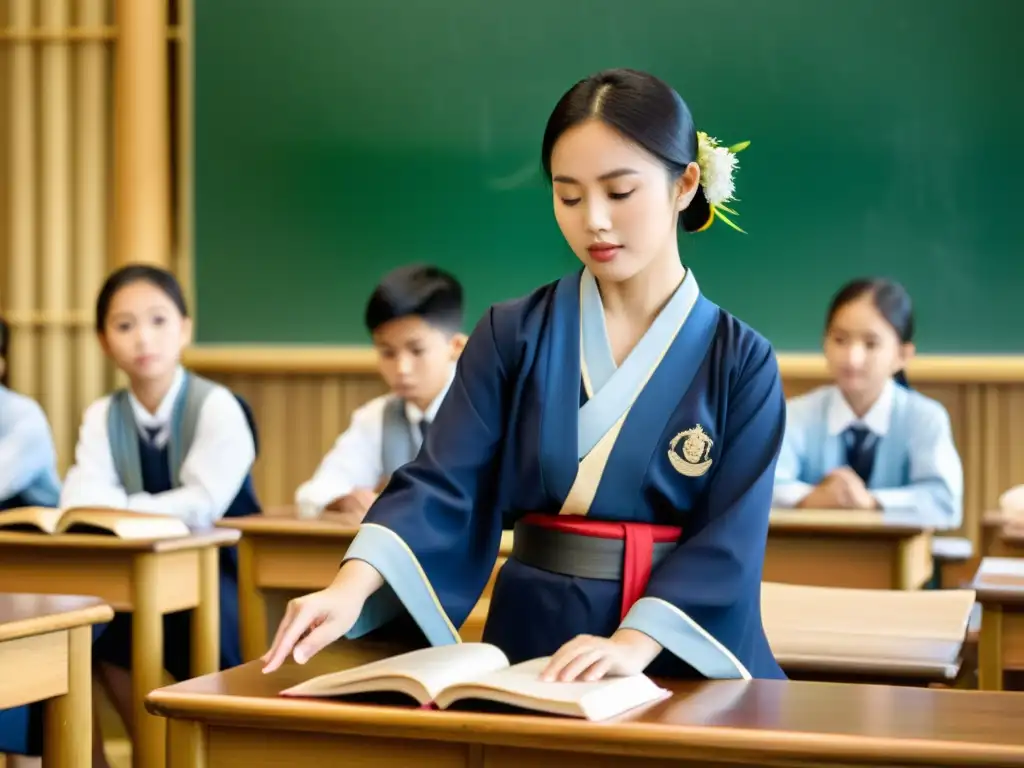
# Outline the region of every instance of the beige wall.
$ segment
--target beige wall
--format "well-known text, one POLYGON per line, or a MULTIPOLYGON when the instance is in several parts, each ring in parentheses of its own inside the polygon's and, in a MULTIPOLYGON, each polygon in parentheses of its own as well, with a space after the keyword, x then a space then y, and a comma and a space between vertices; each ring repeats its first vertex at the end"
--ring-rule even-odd
MULTIPOLYGON (((311 474, 320 458, 347 423, 353 408, 385 390, 376 374, 373 352, 361 349, 297 349, 208 348, 192 350, 186 358, 190 367, 233 388, 253 405, 261 434, 261 455, 254 475, 263 504, 274 505, 290 502, 294 488, 311 474)), ((1000 492, 1011 484, 1024 482, 1024 441, 1013 439, 1012 424, 1024 424, 1024 358, 921 357, 908 370, 915 388, 943 403, 949 411, 956 441, 964 463, 966 489, 964 534, 978 541, 980 514, 995 503, 1000 492)), ((780 355, 780 364, 788 397, 826 382, 824 363, 820 356, 780 355)))

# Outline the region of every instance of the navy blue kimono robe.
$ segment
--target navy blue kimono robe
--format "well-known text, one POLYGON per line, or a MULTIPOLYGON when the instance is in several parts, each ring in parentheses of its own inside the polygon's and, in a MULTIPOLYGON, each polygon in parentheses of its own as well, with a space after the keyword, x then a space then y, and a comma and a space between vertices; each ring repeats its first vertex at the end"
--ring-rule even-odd
POLYGON ((584 516, 586 520, 667 525, 682 529, 677 542, 652 571, 639 598, 621 618, 622 583, 614 580, 580 578, 530 566, 513 557, 503 566, 495 585, 483 639, 502 648, 513 663, 550 654, 578 634, 609 636, 622 626, 642 631, 665 648, 647 672, 663 676, 719 678, 783 678, 765 637, 760 612, 760 588, 776 462, 784 435, 785 403, 776 358, 767 340, 702 296, 691 272, 630 355, 618 367, 611 356, 598 286, 589 272, 582 270, 523 298, 492 307, 478 324, 460 360, 453 384, 418 457, 397 471, 367 515, 345 558, 366 560, 382 574, 386 584, 368 600, 349 637, 360 636, 409 616, 431 645, 460 642, 458 631, 480 596, 495 562, 502 530, 529 515, 584 516))

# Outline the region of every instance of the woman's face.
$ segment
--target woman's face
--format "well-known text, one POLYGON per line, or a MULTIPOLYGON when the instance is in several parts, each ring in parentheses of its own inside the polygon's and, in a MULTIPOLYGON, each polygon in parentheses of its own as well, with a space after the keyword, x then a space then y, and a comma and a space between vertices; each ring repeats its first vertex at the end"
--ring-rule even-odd
POLYGON ((105 350, 117 367, 124 371, 132 381, 158 380, 172 374, 179 362, 182 349, 189 343, 191 336, 191 321, 183 316, 173 300, 158 287, 147 281, 141 280, 122 286, 112 298, 101 339, 105 350))
POLYGON ((629 279, 660 258, 677 257, 677 227, 679 214, 691 201, 699 183, 699 165, 692 163, 678 180, 673 180, 659 160, 596 118, 580 124, 566 131, 553 146, 551 167, 555 216, 563 235, 575 254, 598 279, 619 282, 629 279))
POLYGON ((824 342, 824 352, 830 373, 841 391, 848 397, 868 395, 880 392, 887 380, 904 368, 913 352, 913 345, 902 343, 896 331, 875 306, 871 296, 866 294, 841 306, 832 317, 824 342))

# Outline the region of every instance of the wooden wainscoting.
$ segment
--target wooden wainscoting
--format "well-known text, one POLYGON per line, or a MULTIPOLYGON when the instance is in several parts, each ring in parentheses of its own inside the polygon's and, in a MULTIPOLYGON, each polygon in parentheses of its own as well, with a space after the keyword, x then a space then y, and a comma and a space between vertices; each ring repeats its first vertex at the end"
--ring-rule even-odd
MULTIPOLYGON (((366 348, 194 347, 186 353, 186 364, 198 373, 224 383, 251 402, 260 428, 261 455, 254 475, 263 504, 290 503, 295 487, 310 476, 319 459, 346 426, 354 408, 386 390, 377 374, 375 352, 366 348)), ((1024 439, 1013 440, 1014 425, 1024 426, 1024 358, 959 356, 953 357, 920 357, 907 372, 915 388, 943 403, 949 412, 965 471, 965 522, 962 533, 978 542, 981 512, 995 504, 1001 491, 1013 484, 1024 482, 1024 439)), ((787 397, 820 385, 827 380, 824 360, 818 355, 779 355, 787 397)))

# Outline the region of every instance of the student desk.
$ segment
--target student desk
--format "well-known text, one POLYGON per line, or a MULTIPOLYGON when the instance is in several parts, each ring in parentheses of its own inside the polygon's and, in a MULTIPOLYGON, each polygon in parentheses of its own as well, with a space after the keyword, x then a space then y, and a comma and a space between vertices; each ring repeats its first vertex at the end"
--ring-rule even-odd
POLYGON ((978 655, 979 673, 979 689, 997 691, 1003 689, 1006 670, 1024 670, 1024 559, 987 557, 982 559, 971 587, 975 591, 982 608, 981 626, 978 655))
POLYGON ((1004 529, 1010 521, 1007 515, 1000 510, 987 510, 982 517, 980 532, 980 553, 982 557, 993 556, 1006 556, 1008 552, 1002 540, 1004 529))
POLYGON ((96 597, 0 593, 0 707, 9 708, 45 701, 44 750, 46 765, 62 768, 76 768, 89 765, 92 758, 92 722, 91 625, 109 621, 113 616, 113 610, 96 597))
POLYGON ((276 693, 313 675, 337 669, 343 662, 328 650, 301 667, 291 664, 265 676, 258 661, 152 692, 146 702, 151 712, 169 718, 168 768, 222 768, 246 765, 255 768, 288 765, 363 765, 428 768, 663 768, 689 766, 770 766, 796 768, 875 765, 982 766, 1024 765, 1024 699, 1003 694, 787 681, 668 682, 674 697, 602 724, 547 716, 447 712, 285 699, 276 693))
MULTIPOLYGON (((239 532, 239 604, 243 658, 250 661, 259 658, 268 648, 268 592, 307 593, 325 588, 335 577, 350 543, 359 529, 328 519, 298 519, 291 508, 276 508, 261 515, 221 520, 217 526, 239 532)), ((511 551, 511 536, 509 532, 503 538, 496 570, 511 551)), ((489 596, 494 575, 484 590, 484 601, 489 596)), ((469 619, 476 625, 483 624, 480 615, 469 619)), ((485 611, 487 603, 482 601, 480 610, 485 611)))
POLYGON ((918 589, 932 576, 931 530, 920 523, 903 516, 864 511, 828 510, 780 510, 772 510, 763 576, 764 581, 825 586, 884 589, 918 589))
POLYGON ((0 590, 60 594, 69 593, 95 595, 118 611, 133 612, 132 683, 137 728, 132 760, 136 768, 162 768, 164 759, 165 721, 147 715, 144 703, 146 694, 163 683, 163 614, 186 609, 194 609, 192 628, 192 663, 195 676, 215 672, 219 667, 219 604, 218 547, 234 545, 240 535, 235 531, 216 529, 182 538, 162 540, 122 540, 112 536, 73 534, 56 536, 34 533, 0 532, 0 590))

